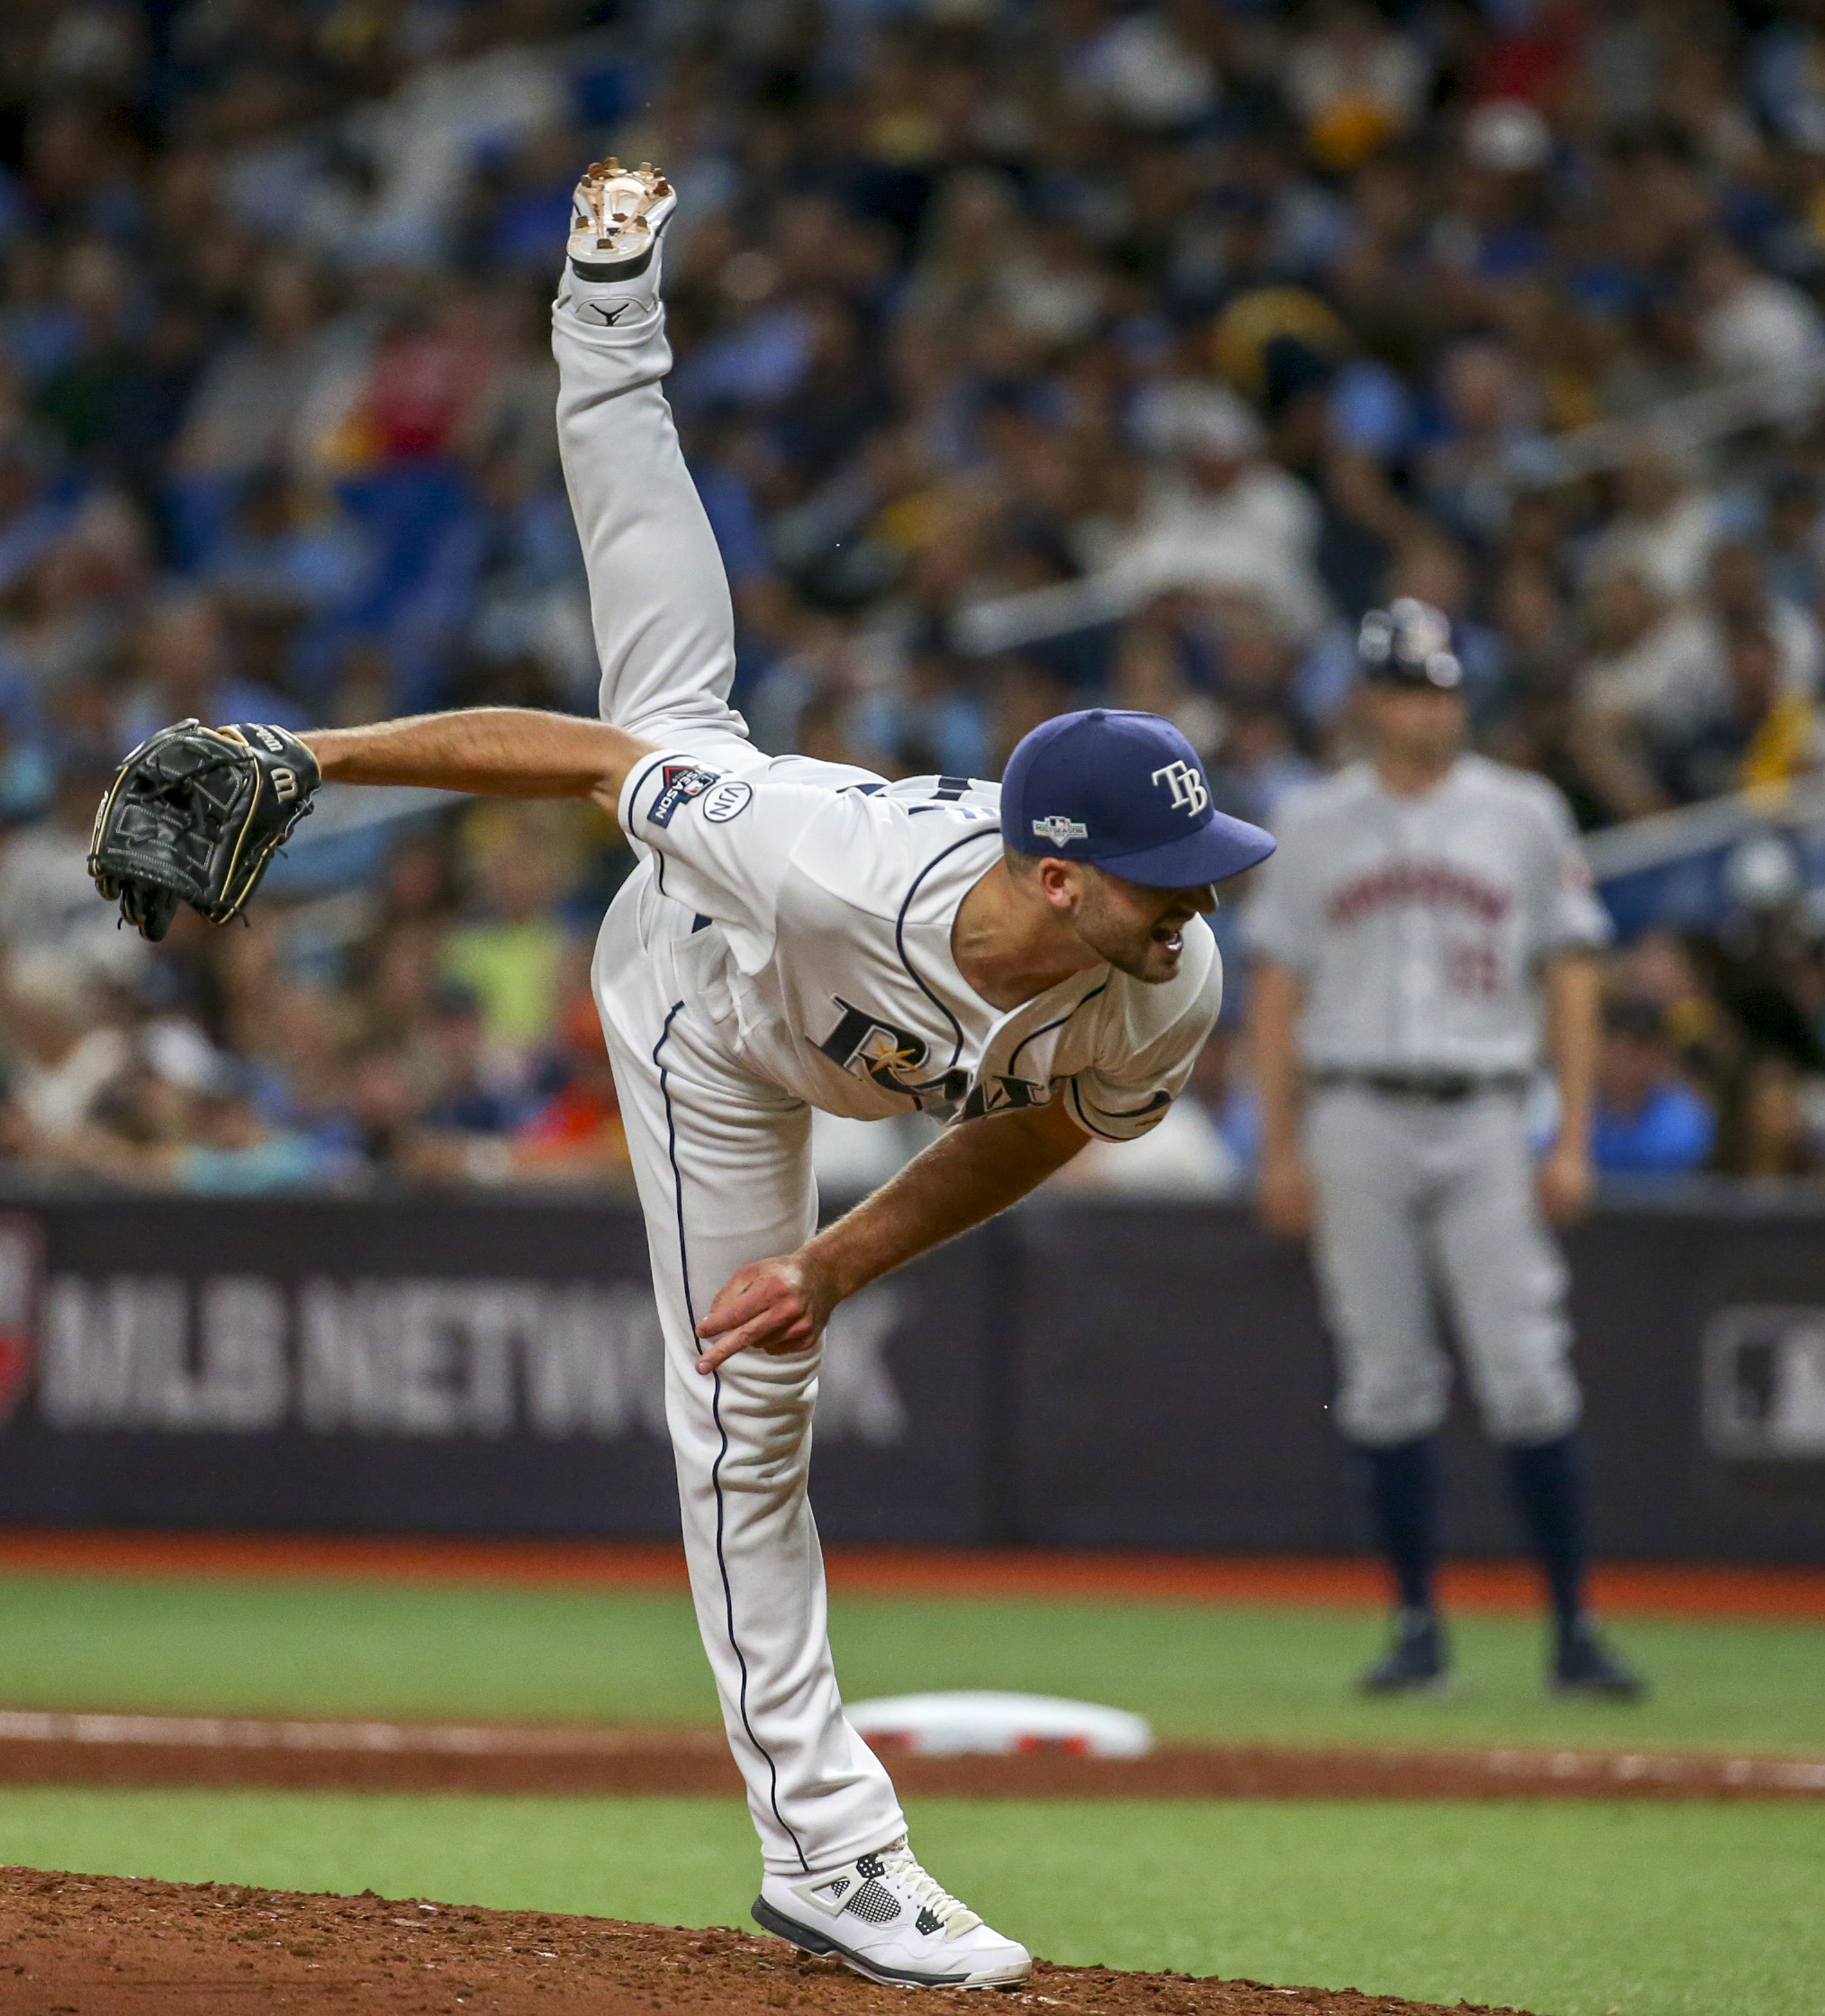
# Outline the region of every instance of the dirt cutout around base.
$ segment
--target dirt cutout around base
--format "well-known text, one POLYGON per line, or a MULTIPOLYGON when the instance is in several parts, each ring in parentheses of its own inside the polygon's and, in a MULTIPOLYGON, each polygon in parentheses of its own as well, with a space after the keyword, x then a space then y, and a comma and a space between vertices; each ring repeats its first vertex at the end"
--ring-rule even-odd
MULTIPOLYGON (((564 1795, 741 1795, 741 1783, 721 1732, 714 1730, 276 1720, 0 1710, 0 1783, 186 1787, 260 1786, 314 1790, 538 1794, 564 1795)), ((1558 1749, 1168 1745, 1139 1758, 1096 1758, 1046 1746, 1002 1756, 918 1757, 880 1744, 899 1787, 908 1796, 1030 1798, 1631 1798, 1825 1799, 1825 1758, 1558 1749)))
MULTIPOLYGON (((196 2016, 201 2010, 304 2011, 349 2016, 651 2016, 652 2011, 743 2013, 786 2008, 814 2016, 907 2016, 922 2007, 959 2007, 952 1993, 881 1988, 835 1965, 800 1955, 778 1940, 724 1929, 693 1931, 578 1917, 383 1899, 369 1894, 352 1898, 0 1868, 0 2016, 196 2016)), ((1077 2016, 1275 2016, 1292 2010, 1337 2016, 1448 2016, 1439 2006, 1355 1993, 1040 1964, 1025 1988, 969 2004, 981 2011, 1044 2010, 1077 2016)))

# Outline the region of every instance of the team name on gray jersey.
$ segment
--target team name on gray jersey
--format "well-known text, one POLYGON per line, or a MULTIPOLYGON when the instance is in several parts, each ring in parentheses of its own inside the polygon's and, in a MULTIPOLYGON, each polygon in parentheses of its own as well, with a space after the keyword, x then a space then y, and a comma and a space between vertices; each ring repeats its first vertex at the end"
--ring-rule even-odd
POLYGON ((1539 1060, 1541 963, 1560 949, 1605 944, 1609 922, 1595 898, 1568 809, 1557 790, 1539 777, 1467 755, 1432 791, 1414 799, 1394 795, 1368 764, 1354 766, 1296 799, 1243 922, 1250 948, 1294 970, 1306 988, 1301 1052, 1313 1068, 1499 1074, 1528 1070, 1539 1060))

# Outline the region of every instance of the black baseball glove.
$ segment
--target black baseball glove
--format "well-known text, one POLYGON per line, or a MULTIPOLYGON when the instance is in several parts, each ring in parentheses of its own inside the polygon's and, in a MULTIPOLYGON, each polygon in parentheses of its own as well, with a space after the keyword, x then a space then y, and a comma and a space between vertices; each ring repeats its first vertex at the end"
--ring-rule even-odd
POLYGON ((312 809, 310 800, 321 782, 321 769, 308 748, 285 728, 251 723, 210 729, 193 718, 162 729, 133 750, 122 763, 97 813, 88 865, 99 890, 149 940, 164 938, 183 900, 215 923, 230 921, 250 898, 274 853, 312 809))

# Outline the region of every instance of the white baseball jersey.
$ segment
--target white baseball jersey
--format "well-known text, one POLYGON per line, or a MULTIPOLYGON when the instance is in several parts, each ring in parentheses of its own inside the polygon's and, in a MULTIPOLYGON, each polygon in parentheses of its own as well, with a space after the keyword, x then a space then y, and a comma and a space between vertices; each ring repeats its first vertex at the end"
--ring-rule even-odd
POLYGON ((688 908, 725 940, 728 954, 700 1008, 716 1024, 728 1053, 757 1076, 830 1113, 870 1120, 920 1109, 942 1117, 970 1117, 1062 1099, 1072 1118, 1090 1135, 1123 1141, 1150 1131, 1184 1084, 1221 1006, 1221 963, 1213 935, 1201 918, 1188 927, 1179 975, 1152 986, 1103 965, 1073 976, 1011 1012, 995 1009, 963 980, 951 952, 951 930, 964 895, 1001 855, 998 786, 960 779, 827 782, 800 758, 760 767, 716 765, 687 752, 656 754, 630 773, 619 808, 625 834, 653 852, 652 900, 668 898, 688 908))
POLYGON ((1465 755, 1433 791, 1411 799, 1387 791, 1372 765, 1358 764, 1295 797, 1242 925, 1250 947, 1295 971, 1306 987, 1300 1035, 1302 1055, 1312 1068, 1503 1075, 1531 1070, 1540 1049, 1540 963, 1562 948, 1603 945, 1610 935, 1562 796, 1543 778, 1465 755))

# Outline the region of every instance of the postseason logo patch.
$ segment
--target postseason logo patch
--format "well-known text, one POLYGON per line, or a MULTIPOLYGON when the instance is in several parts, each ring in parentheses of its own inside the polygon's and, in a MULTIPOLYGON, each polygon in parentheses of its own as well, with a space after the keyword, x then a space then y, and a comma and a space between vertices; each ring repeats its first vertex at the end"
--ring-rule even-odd
POLYGON ((718 773, 694 765, 673 763, 663 765, 661 787, 647 815, 648 823, 662 827, 667 827, 680 805, 702 794, 718 782, 718 773))

